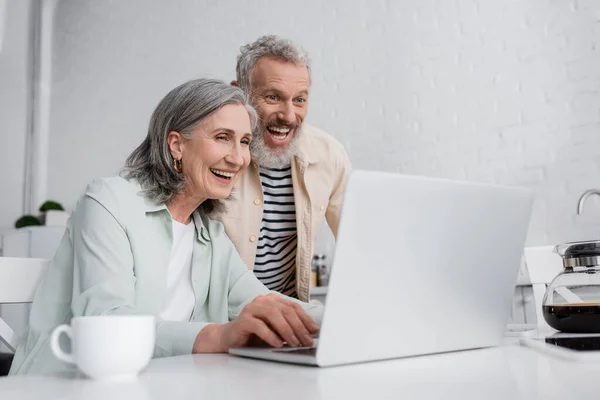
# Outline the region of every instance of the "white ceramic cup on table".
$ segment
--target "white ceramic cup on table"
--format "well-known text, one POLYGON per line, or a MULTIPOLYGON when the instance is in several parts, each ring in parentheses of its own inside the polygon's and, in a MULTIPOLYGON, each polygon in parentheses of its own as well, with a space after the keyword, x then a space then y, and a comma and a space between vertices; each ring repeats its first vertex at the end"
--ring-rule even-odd
POLYGON ((92 316, 74 317, 71 321, 71 325, 59 325, 53 332, 50 339, 51 348, 55 356, 63 362, 77 365, 80 370, 92 379, 124 380, 133 379, 147 366, 153 354, 155 341, 155 321, 153 315, 121 315, 119 316, 92 316), (64 352, 59 343, 60 336, 64 333, 71 339, 71 353, 64 352))

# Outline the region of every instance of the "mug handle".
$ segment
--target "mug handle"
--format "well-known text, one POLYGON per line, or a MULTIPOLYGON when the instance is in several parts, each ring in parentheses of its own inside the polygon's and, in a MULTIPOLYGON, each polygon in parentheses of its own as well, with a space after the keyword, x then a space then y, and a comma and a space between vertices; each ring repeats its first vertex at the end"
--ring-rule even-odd
POLYGON ((50 343, 52 351, 57 358, 62 361, 71 364, 75 364, 75 361, 73 357, 72 353, 67 353, 62 350, 60 346, 59 340, 60 336, 63 332, 67 335, 72 343, 72 328, 68 325, 64 324, 57 327, 53 332, 50 339, 50 343))

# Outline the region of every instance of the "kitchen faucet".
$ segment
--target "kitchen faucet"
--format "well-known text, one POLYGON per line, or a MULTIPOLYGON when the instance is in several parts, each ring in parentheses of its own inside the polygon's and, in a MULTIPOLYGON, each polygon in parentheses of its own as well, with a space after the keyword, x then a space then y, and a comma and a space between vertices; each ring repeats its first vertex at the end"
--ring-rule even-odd
POLYGON ((595 189, 592 189, 585 191, 580 198, 578 203, 577 214, 580 215, 583 213, 583 208, 586 201, 590 196, 595 194, 600 196, 600 190, 595 189))

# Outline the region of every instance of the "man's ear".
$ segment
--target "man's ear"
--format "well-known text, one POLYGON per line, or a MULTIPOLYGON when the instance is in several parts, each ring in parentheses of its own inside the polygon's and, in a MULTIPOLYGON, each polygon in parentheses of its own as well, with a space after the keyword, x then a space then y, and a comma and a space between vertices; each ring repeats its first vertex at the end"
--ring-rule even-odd
POLYGON ((183 142, 183 138, 180 133, 175 131, 170 131, 167 137, 167 143, 169 147, 172 157, 175 159, 182 160, 182 153, 183 149, 182 146, 183 142))
POLYGON ((239 87, 238 81, 236 80, 232 80, 230 83, 231 86, 239 87))

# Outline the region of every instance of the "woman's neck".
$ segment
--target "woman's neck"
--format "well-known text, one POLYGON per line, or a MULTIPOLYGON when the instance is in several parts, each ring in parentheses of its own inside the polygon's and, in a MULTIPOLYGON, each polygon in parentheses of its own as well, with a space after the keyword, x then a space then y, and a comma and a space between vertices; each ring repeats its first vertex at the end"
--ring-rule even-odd
POLYGON ((190 221, 191 216, 194 211, 198 208, 200 204, 206 200, 206 198, 195 197, 189 196, 186 192, 182 192, 174 197, 167 205, 167 208, 169 211, 173 220, 187 225, 190 221))

